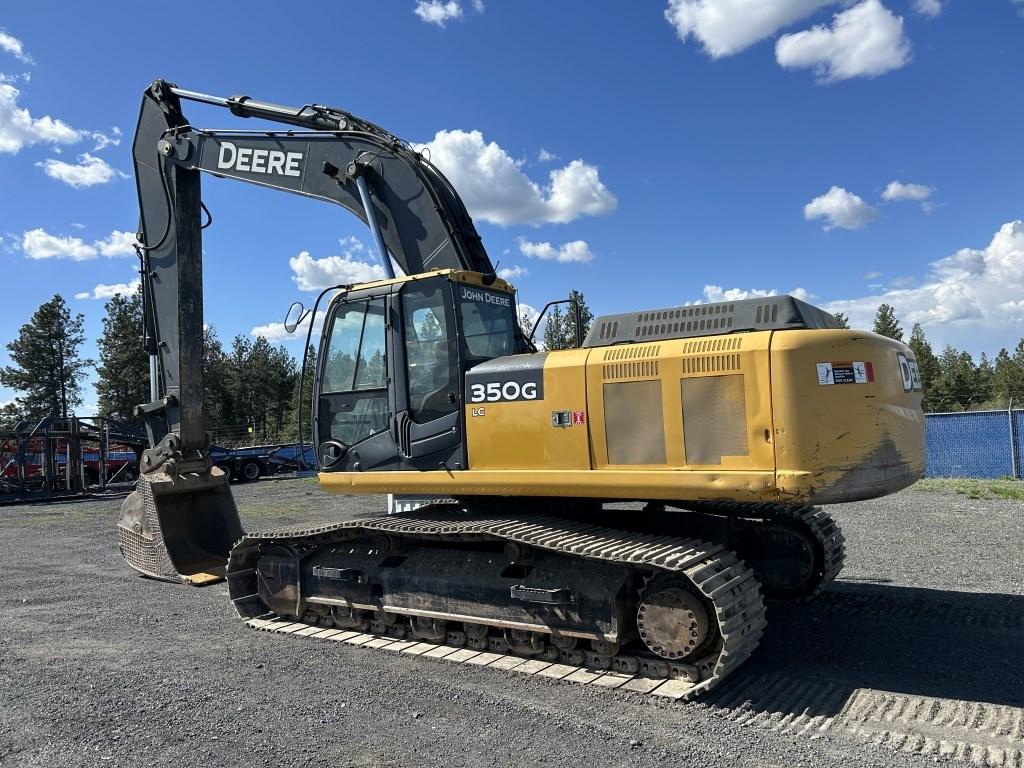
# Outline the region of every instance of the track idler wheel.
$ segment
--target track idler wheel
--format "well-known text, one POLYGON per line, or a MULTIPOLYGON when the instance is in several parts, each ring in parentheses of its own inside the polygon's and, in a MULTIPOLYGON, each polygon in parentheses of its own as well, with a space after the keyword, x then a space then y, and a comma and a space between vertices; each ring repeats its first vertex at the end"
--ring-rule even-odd
POLYGON ((821 546, 809 532, 787 522, 776 523, 769 520, 757 532, 758 539, 757 552, 750 559, 767 598, 782 600, 799 598, 815 592, 821 576, 821 546))
POLYGON ((684 587, 672 585, 648 591, 639 604, 637 614, 637 627, 641 638, 648 649, 664 659, 675 660, 687 658, 703 647, 712 630, 707 611, 698 597, 684 587))

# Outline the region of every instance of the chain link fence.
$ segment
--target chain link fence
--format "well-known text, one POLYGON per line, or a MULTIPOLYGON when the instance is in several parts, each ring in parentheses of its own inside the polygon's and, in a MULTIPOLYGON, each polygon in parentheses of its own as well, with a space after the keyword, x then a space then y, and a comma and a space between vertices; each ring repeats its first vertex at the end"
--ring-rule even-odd
POLYGON ((927 460, 926 475, 930 477, 958 477, 991 479, 1006 478, 1022 479, 1021 457, 1024 453, 1024 410, 1024 409, 926 414, 927 460))

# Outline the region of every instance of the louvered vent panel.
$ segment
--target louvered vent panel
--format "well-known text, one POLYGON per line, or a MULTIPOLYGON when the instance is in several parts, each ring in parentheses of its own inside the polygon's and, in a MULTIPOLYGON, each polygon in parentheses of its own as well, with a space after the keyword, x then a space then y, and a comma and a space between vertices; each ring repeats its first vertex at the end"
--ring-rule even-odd
POLYGON ((615 347, 606 350, 604 356, 604 361, 635 360, 635 359, 657 357, 660 351, 660 345, 628 345, 615 347))
POLYGON ((605 380, 621 380, 625 379, 632 380, 659 377, 659 364, 657 360, 644 360, 607 364, 603 366, 603 376, 605 380))
POLYGON ((682 358, 682 372, 684 376, 703 375, 710 375, 728 372, 740 371, 740 355, 738 354, 709 355, 682 358))

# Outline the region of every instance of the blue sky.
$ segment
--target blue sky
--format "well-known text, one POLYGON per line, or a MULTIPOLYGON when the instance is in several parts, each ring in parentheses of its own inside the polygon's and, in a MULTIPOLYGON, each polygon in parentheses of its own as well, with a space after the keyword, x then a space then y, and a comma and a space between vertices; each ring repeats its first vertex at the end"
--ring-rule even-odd
MULTIPOLYGON (((652 308, 766 291, 793 292, 868 325, 878 303, 889 300, 907 325, 919 319, 936 347, 948 343, 990 355, 1024 336, 1024 119, 1019 79, 1024 68, 1024 4, 1018 0, 777 0, 679 0, 637 3, 407 0, 318 4, 294 14, 279 3, 209 4, 202 13, 168 14, 167 9, 136 2, 14 4, 0 11, 0 257, 6 284, 0 312, 0 343, 6 344, 40 303, 58 291, 86 317, 92 355, 106 294, 135 279, 135 260, 125 240, 138 221, 129 148, 141 91, 157 76, 219 96, 242 94, 286 104, 337 104, 431 150, 431 158, 452 178, 473 213, 492 259, 511 271, 523 302, 536 307, 579 287, 597 313, 652 308)), ((208 177, 203 196, 216 221, 204 234, 206 317, 225 341, 260 328, 277 340, 287 304, 328 281, 376 274, 364 226, 339 208, 208 177)), ((190 104, 187 113, 196 126, 249 128, 224 111, 190 104)))

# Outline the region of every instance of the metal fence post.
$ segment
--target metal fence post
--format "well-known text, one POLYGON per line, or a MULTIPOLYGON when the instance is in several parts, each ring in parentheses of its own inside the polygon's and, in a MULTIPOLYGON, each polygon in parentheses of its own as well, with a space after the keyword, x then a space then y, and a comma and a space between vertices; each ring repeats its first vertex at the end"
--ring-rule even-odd
POLYGON ((1015 421, 1013 411, 1013 398, 1009 397, 1008 407, 1010 451, 1012 474, 1013 479, 1020 479, 1021 476, 1017 453, 1017 441, 1015 433, 1015 421))

